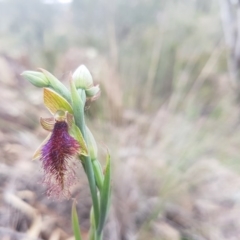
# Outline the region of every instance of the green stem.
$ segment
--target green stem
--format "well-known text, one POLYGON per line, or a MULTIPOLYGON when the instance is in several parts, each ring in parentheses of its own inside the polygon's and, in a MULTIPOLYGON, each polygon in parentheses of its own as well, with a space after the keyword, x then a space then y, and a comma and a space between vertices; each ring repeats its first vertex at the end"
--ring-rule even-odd
MULTIPOLYGON (((95 221, 95 226, 98 227, 99 215, 99 203, 97 194, 97 190, 95 178, 92 164, 91 160, 89 156, 83 156, 82 159, 83 157, 85 167, 85 171, 87 176, 90 188, 91 195, 93 204, 94 215, 95 221)), ((86 140, 86 135, 85 124, 83 124, 82 128, 79 127, 88 146, 87 138, 86 140)), ((84 120, 82 121, 84 122, 84 120)))
POLYGON ((101 235, 97 235, 97 232, 96 235, 96 240, 102 240, 102 233, 101 235))
MULTIPOLYGON (((73 111, 76 125, 78 126, 89 149, 89 145, 86 134, 86 128, 84 114, 84 108, 86 99, 86 95, 84 90, 79 89, 77 90, 73 81, 71 79, 70 81, 71 91, 72 103, 73 111)), ((99 224, 100 214, 99 207, 99 203, 98 192, 94 173, 92 163, 90 156, 80 156, 84 163, 84 167, 88 180, 92 199, 94 216, 95 224, 95 229, 97 229, 99 224)), ((95 236, 97 240, 101 240, 101 236, 95 236)), ((95 230, 96 234, 97 235, 97 230, 96 232, 95 230)))
POLYGON ((94 174, 92 165, 91 160, 88 155, 83 157, 84 160, 86 173, 88 180, 90 188, 91 195, 93 204, 94 215, 95 221, 95 225, 98 226, 99 216, 99 205, 97 193, 97 189, 96 187, 94 174))
MULTIPOLYGON (((95 224, 96 228, 98 227, 99 217, 99 202, 97 194, 97 190, 95 178, 92 164, 91 160, 89 156, 81 156, 81 160, 82 158, 84 162, 85 171, 88 179, 93 205, 95 224)), ((84 115, 84 109, 85 101, 82 101, 83 98, 79 100, 79 92, 75 89, 75 85, 72 89, 73 103, 74 116, 76 124, 79 128, 88 147, 88 144, 86 136, 86 129, 84 115), (80 100, 82 104, 79 104, 80 100)), ((84 90, 82 93, 85 94, 84 90)))

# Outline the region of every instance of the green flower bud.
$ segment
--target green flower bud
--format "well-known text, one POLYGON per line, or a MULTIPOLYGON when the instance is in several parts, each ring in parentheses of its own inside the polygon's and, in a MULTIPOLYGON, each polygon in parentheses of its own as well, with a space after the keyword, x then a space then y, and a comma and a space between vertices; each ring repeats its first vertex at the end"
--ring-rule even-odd
POLYGON ((94 86, 90 88, 86 89, 86 95, 87 97, 91 97, 98 96, 99 92, 100 94, 100 89, 99 85, 95 85, 97 86, 94 86))
POLYGON ((72 78, 75 83, 76 88, 79 89, 79 88, 86 89, 91 88, 89 87, 93 86, 93 81, 92 76, 88 69, 87 69, 85 65, 80 65, 75 71, 72 76, 72 78))
POLYGON ((27 80, 34 85, 34 86, 43 88, 44 87, 48 87, 49 85, 49 81, 45 75, 43 73, 34 71, 24 71, 21 75, 27 80))

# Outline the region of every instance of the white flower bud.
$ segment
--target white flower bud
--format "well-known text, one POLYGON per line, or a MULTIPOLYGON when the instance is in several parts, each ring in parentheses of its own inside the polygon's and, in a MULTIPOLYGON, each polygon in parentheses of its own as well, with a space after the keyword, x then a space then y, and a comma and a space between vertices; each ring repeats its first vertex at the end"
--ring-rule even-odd
POLYGON ((92 76, 88 69, 87 69, 85 65, 82 65, 78 67, 73 74, 72 77, 73 80, 77 89, 81 88, 86 90, 87 89, 93 86, 93 81, 92 76))

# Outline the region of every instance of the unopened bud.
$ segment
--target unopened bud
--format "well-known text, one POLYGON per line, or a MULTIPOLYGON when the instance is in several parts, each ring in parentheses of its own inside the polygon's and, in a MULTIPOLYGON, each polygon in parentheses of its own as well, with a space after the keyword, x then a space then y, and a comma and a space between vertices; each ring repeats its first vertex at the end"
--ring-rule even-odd
POLYGON ((85 65, 82 65, 78 67, 73 74, 72 77, 73 80, 77 89, 81 88, 83 89, 87 89, 93 86, 93 81, 92 76, 88 69, 87 69, 85 65))
POLYGON ((34 71, 24 71, 21 75, 27 80, 35 86, 38 87, 48 87, 49 85, 49 81, 43 73, 34 71))

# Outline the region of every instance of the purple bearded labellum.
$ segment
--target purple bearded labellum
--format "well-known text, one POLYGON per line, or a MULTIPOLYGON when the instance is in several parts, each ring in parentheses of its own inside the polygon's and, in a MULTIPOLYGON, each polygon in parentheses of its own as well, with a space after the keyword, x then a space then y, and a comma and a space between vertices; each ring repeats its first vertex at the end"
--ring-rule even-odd
POLYGON ((41 155, 40 160, 41 160, 45 175, 44 178, 44 182, 48 188, 47 194, 50 196, 60 198, 70 198, 70 187, 76 183, 76 175, 75 170, 77 162, 74 164, 73 158, 78 152, 80 147, 79 142, 69 135, 68 130, 68 123, 64 121, 56 121, 50 138, 45 145, 42 146, 41 151, 41 155))

